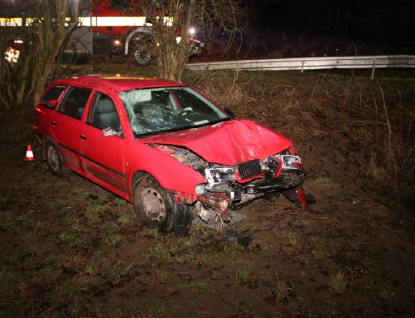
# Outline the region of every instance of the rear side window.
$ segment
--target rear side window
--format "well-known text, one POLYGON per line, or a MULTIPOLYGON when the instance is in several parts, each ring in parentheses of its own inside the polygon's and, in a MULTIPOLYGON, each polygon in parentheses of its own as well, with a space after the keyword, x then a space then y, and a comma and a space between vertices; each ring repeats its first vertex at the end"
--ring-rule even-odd
POLYGON ((43 96, 41 100, 41 103, 45 106, 53 109, 63 92, 66 88, 68 86, 61 85, 57 85, 49 88, 45 94, 43 96))
POLYGON ((83 88, 75 87, 70 87, 63 99, 59 107, 59 112, 60 112, 76 119, 81 119, 84 110, 87 102, 92 91, 92 89, 83 88))

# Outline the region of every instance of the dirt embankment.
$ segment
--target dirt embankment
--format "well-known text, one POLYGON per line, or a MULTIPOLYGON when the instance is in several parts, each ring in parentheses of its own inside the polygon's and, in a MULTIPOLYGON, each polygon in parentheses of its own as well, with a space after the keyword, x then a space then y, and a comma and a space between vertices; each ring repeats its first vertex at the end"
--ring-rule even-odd
POLYGON ((138 224, 131 205, 75 174, 69 173, 59 179, 50 175, 40 157, 40 149, 32 133, 33 118, 31 112, 0 112, 2 132, 0 139, 0 241, 0 316, 7 317, 332 317, 413 317, 415 313, 413 286, 415 262, 412 178, 414 170, 411 150, 415 139, 412 125, 415 97, 413 81, 401 79, 379 79, 378 83, 348 74, 303 74, 247 73, 235 75, 213 73, 188 79, 222 105, 228 106, 241 118, 252 119, 278 130, 292 139, 308 171, 305 192, 317 201, 306 210, 281 198, 259 200, 239 211, 248 218, 237 225, 238 233, 254 233, 258 237, 246 248, 234 243, 222 242, 219 233, 196 225, 188 238, 178 239, 171 235, 163 236, 138 224), (26 144, 33 144, 35 162, 25 162, 26 144))

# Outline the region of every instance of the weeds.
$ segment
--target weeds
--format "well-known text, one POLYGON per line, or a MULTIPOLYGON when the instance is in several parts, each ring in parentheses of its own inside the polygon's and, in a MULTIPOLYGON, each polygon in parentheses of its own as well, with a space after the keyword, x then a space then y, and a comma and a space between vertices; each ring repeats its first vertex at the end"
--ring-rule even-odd
POLYGON ((230 81, 218 81, 215 72, 207 71, 200 73, 199 78, 195 79, 194 85, 197 87, 203 88, 203 93, 211 99, 220 105, 234 109, 245 106, 246 100, 250 98, 245 94, 242 88, 239 83, 239 72, 235 72, 230 77, 229 73, 222 74, 227 77, 230 81))
POLYGON ((340 251, 342 247, 342 245, 337 241, 326 237, 318 236, 314 242, 313 240, 313 252, 321 252, 326 253, 329 255, 334 255, 340 251))
POLYGON ((234 269, 233 276, 236 282, 237 281, 244 280, 249 278, 250 277, 250 273, 251 271, 249 269, 241 267, 237 267, 239 268, 234 269))
POLYGON ((123 235, 117 234, 108 233, 104 236, 103 241, 103 243, 109 245, 113 247, 117 247, 121 245, 124 240, 125 239, 123 235))
POLYGON ((45 203, 45 207, 49 209, 61 209, 61 208, 70 206, 73 202, 69 199, 65 199, 60 198, 53 200, 49 200, 45 203))
POLYGON ((337 185, 338 183, 338 181, 332 179, 327 177, 319 177, 313 181, 317 184, 322 185, 337 185))
POLYGON ((345 276, 342 272, 338 272, 333 276, 330 277, 330 285, 333 290, 337 293, 340 294, 344 294, 346 290, 347 284, 347 280, 345 276))
POLYGON ((210 287, 210 285, 208 281, 206 280, 202 280, 200 281, 192 282, 190 285, 190 286, 195 294, 199 295, 203 295, 207 293, 209 291, 210 287))
POLYGON ((302 246, 300 238, 298 232, 297 232, 294 230, 290 230, 288 234, 287 235, 288 238, 290 243, 296 250, 300 251, 302 248, 302 246))
POLYGON ((148 308, 145 312, 141 311, 142 317, 161 318, 165 318, 172 317, 175 312, 171 309, 163 305, 157 305, 150 308, 148 308))

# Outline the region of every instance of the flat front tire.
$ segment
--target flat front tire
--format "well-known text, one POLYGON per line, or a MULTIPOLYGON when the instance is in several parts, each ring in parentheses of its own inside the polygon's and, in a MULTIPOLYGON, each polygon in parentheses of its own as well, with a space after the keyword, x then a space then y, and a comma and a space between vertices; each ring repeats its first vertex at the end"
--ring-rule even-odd
POLYGON ((192 215, 190 206, 175 203, 171 195, 152 177, 148 175, 146 175, 139 178, 134 182, 133 195, 133 203, 134 209, 140 222, 146 226, 158 228, 160 232, 165 233, 173 231, 175 232, 176 236, 181 237, 186 236, 189 232, 192 220, 192 215))

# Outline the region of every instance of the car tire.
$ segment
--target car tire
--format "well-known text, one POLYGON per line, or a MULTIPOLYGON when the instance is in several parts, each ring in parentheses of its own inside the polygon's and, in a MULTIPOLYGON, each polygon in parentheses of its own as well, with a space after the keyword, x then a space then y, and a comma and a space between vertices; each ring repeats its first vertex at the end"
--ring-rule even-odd
POLYGON ((56 176, 60 176, 61 175, 64 163, 63 159, 57 145, 56 144, 52 139, 47 139, 45 145, 45 153, 47 165, 49 170, 52 174, 56 176))
POLYGON ((143 175, 133 182, 133 206, 139 220, 143 225, 151 227, 158 228, 160 232, 165 233, 174 232, 177 237, 185 237, 189 232, 192 221, 192 214, 190 206, 175 203, 173 197, 152 177, 148 175, 143 175))
POLYGON ((175 207, 173 219, 174 228, 174 232, 177 237, 184 237, 188 235, 193 219, 193 215, 192 211, 191 206, 187 205, 174 203, 174 207, 175 207))
POLYGON ((129 56, 132 61, 138 66, 142 66, 141 67, 149 65, 152 62, 153 56, 151 49, 150 49, 152 44, 150 40, 146 38, 139 38, 132 40, 129 44, 129 56))

